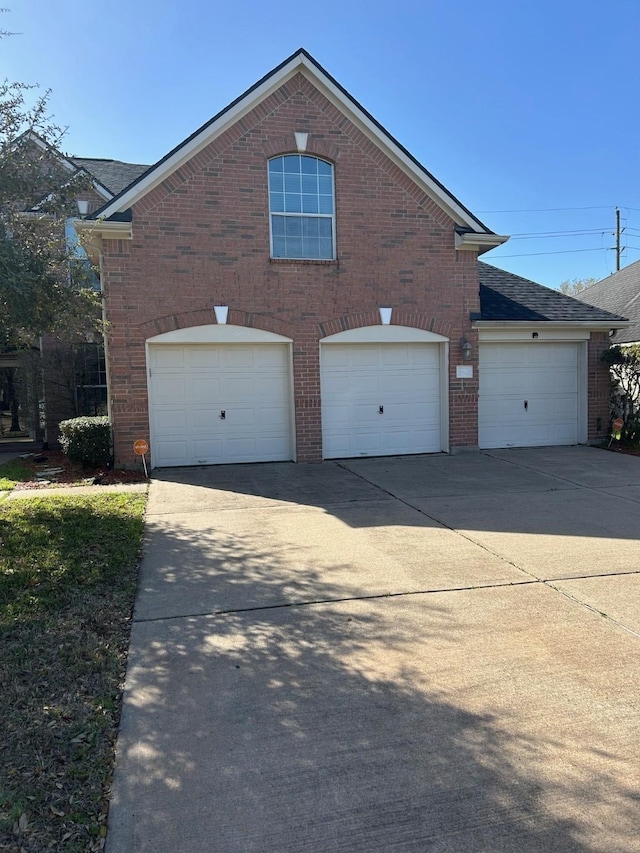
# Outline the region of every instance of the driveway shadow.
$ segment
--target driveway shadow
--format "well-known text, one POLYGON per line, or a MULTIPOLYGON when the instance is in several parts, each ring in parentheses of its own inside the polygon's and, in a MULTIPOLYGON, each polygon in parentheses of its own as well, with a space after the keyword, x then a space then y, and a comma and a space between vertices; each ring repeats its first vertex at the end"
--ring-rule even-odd
MULTIPOLYGON (((526 853, 637 852, 638 784, 632 721, 638 717, 628 686, 634 665, 629 655, 621 654, 621 641, 602 620, 586 619, 548 589, 537 586, 256 610, 239 613, 134 623, 107 849, 112 853, 151 852, 282 853, 292 851, 522 851, 526 853), (619 658, 617 670, 601 652, 606 643, 619 658), (575 656, 557 653, 560 637, 575 656)), ((227 567, 216 583, 267 601, 280 581, 268 573, 272 555, 255 539, 192 546, 195 561, 216 558, 227 567)), ((308 580, 327 602, 338 598, 341 590, 322 569, 308 580)), ((171 549, 169 530, 163 544, 171 549)))

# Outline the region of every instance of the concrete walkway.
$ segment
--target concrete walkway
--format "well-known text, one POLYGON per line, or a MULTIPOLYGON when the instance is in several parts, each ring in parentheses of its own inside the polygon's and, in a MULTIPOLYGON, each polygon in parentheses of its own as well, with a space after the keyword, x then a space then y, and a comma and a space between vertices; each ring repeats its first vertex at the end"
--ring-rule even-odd
POLYGON ((350 851, 640 851, 638 740, 640 719, 637 685, 640 633, 640 459, 587 448, 500 451, 475 455, 373 459, 309 466, 287 464, 165 470, 152 483, 147 514, 147 536, 135 613, 107 845, 109 853, 350 851))

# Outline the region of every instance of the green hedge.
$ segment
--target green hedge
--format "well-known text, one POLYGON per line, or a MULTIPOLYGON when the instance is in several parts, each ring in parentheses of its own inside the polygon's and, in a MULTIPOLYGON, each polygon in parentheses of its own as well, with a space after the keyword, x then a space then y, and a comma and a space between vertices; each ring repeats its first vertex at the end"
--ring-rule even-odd
POLYGON ((59 425, 61 436, 60 441, 64 452, 71 461, 83 464, 88 467, 103 466, 109 464, 112 460, 112 439, 111 428, 108 417, 81 417, 63 421, 59 425))

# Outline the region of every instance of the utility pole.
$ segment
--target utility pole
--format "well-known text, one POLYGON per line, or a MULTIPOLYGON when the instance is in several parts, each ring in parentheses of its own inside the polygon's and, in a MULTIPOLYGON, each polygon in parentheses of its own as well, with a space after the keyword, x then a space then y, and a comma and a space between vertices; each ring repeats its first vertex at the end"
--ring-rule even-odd
POLYGON ((625 247, 621 247, 621 234, 624 229, 621 229, 620 222, 620 210, 616 207, 615 211, 616 217, 616 229, 615 233, 616 241, 616 246, 615 250, 616 254, 616 271, 620 271, 621 254, 625 247))

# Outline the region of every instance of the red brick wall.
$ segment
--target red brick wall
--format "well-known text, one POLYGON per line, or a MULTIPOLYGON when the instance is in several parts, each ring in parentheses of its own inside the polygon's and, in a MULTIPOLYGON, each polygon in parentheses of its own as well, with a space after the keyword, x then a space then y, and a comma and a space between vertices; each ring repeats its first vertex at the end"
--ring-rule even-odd
POLYGON ((605 438, 609 432, 610 410, 609 402, 611 381, 608 367, 600 361, 601 354, 610 346, 610 340, 607 332, 591 332, 588 348, 588 393, 589 397, 588 412, 588 440, 593 441, 605 438))
POLYGON ((450 338, 451 446, 477 445, 477 380, 455 380, 461 336, 468 337, 477 355, 477 338, 470 325, 469 313, 479 309, 476 253, 454 250, 454 225, 447 215, 301 75, 297 75, 142 199, 133 209, 133 241, 105 241, 103 279, 109 323, 108 340, 113 421, 116 435, 116 459, 123 464, 135 461, 130 447, 135 438, 149 437, 144 345, 147 338, 162 331, 215 321, 211 308, 217 304, 230 306, 229 322, 275 331, 293 338, 298 461, 313 461, 321 459, 320 391, 318 339, 336 331, 379 323, 378 307, 391 306, 394 310, 392 322, 431 330, 450 338), (310 133, 307 152, 331 159, 335 166, 337 261, 314 262, 270 260, 267 182, 267 161, 271 155, 295 151, 294 130, 310 133))

